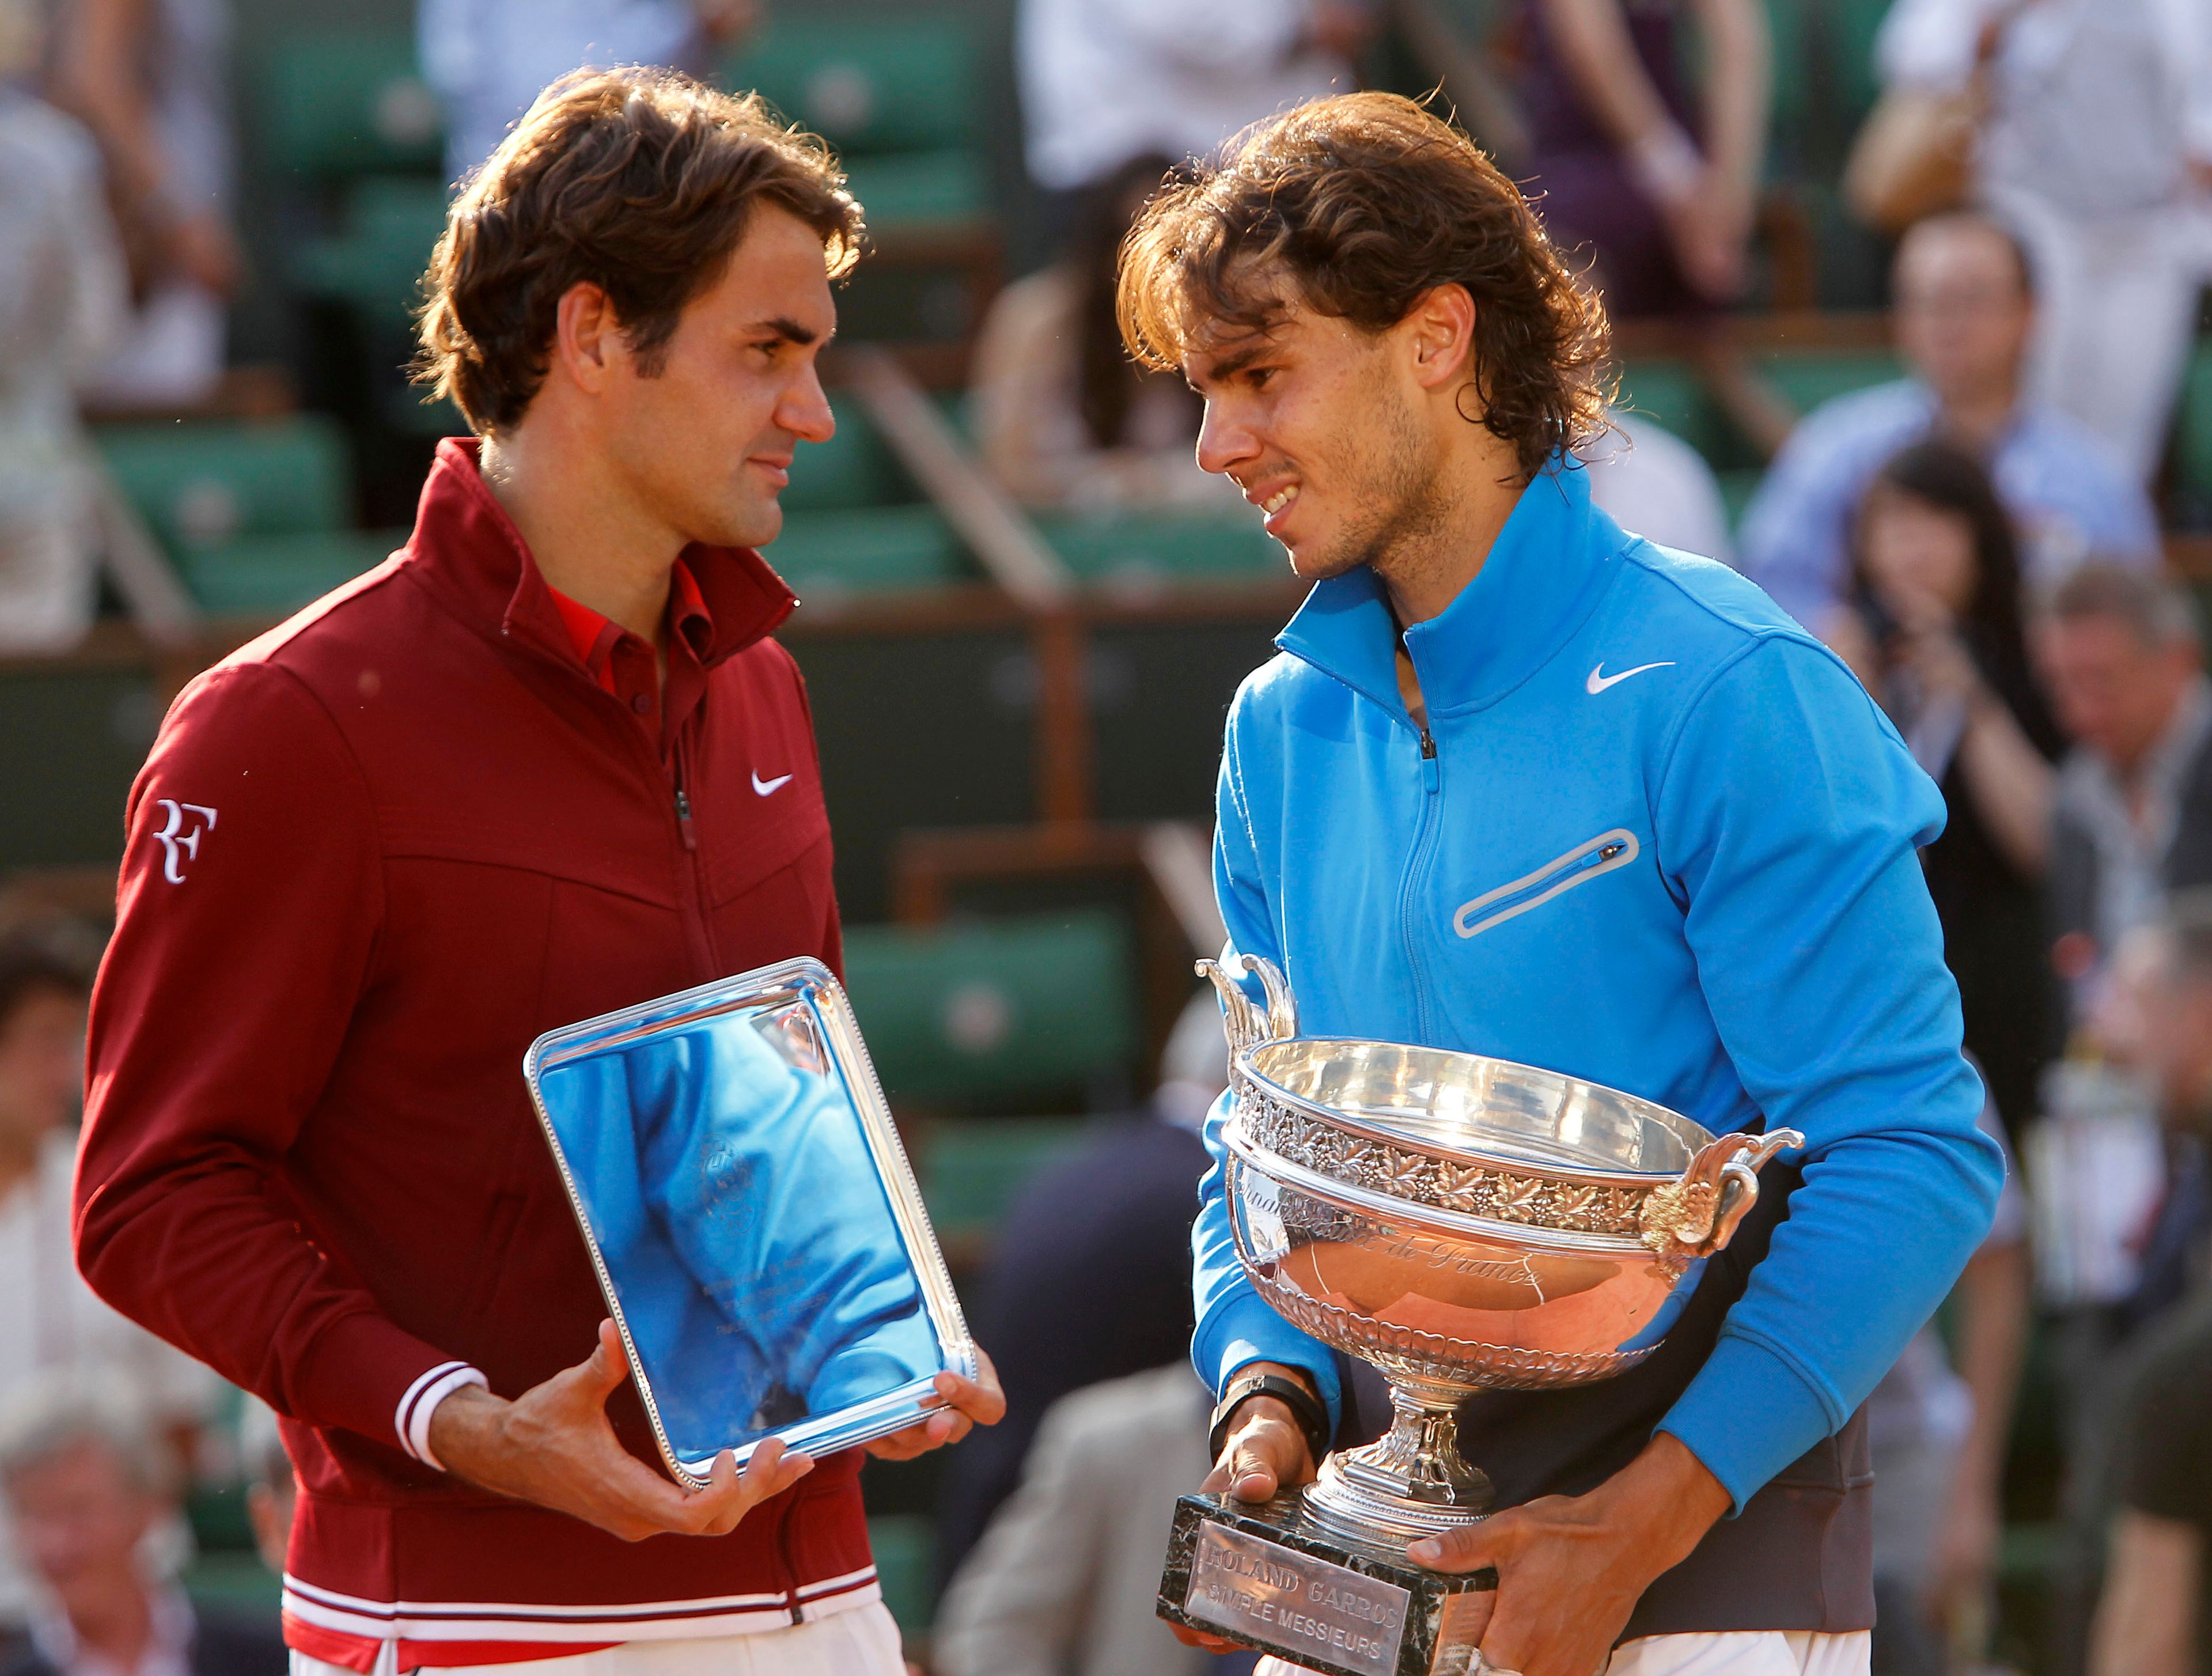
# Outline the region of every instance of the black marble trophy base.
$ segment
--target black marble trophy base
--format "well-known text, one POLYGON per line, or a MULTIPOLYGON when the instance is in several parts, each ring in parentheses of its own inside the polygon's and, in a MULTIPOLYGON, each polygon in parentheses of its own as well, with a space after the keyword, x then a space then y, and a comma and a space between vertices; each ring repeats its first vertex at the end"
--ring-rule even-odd
POLYGON ((1489 1618, 1498 1580, 1494 1569, 1451 1575, 1425 1570, 1384 1548, 1352 1545, 1321 1529, 1304 1511, 1301 1493, 1257 1506, 1216 1496, 1192 1495, 1179 1498, 1157 1610, 1163 1618, 1266 1651, 1322 1676, 1462 1676, 1478 1667, 1474 1652, 1489 1618))

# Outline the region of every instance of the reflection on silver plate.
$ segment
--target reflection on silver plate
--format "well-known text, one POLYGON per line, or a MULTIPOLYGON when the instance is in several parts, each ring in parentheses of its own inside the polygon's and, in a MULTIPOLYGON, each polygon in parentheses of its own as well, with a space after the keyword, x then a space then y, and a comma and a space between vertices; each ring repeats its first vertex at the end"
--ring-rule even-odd
POLYGON ((725 1447, 742 1464, 767 1437, 818 1455, 902 1429, 931 1406, 933 1375, 948 1369, 973 1377, 977 1361, 918 1191, 843 990, 820 961, 801 958, 548 1033, 526 1055, 524 1071, 665 1460, 678 1481, 696 1487, 725 1447))

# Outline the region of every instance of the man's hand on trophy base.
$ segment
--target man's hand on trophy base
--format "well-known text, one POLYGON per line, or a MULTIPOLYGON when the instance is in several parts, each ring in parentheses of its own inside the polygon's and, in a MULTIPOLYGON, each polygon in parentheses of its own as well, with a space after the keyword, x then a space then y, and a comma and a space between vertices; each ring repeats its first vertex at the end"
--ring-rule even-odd
POLYGON ((716 1458, 706 1488, 689 1493, 630 1454, 618 1441, 605 1415, 605 1400, 630 1374, 618 1334, 610 1319, 600 1324, 599 1344, 587 1360, 552 1377, 511 1402, 471 1386, 440 1401, 428 1429, 430 1452, 449 1473, 487 1490, 573 1515, 629 1541, 666 1533, 716 1536, 731 1531, 751 1508, 793 1485, 813 1464, 771 1439, 755 1452, 742 1474, 727 1450, 716 1458))
POLYGON ((1662 1432, 1623 1471, 1582 1497, 1549 1496, 1502 1511, 1464 1530, 1414 1543, 1407 1551, 1413 1562, 1440 1571, 1465 1572, 1494 1565, 1499 1576, 1496 1603, 1480 1647, 1484 1660, 1492 1668, 1523 1676, 1589 1676, 1601 1669, 1638 1599, 1655 1579, 1686 1557, 1729 1505, 1729 1495, 1685 1445, 1662 1432))
MULTIPOLYGON (((1200 1487, 1202 1493, 1227 1493, 1245 1502, 1263 1503, 1285 1490, 1312 1481, 1317 1467, 1291 1409, 1273 1397, 1257 1393, 1246 1399, 1232 1417, 1220 1459, 1200 1487)), ((1274 1375, 1290 1380, 1311 1393, 1315 1381, 1303 1368, 1257 1361, 1236 1370, 1238 1380, 1253 1375, 1274 1375)))
POLYGON ((980 1377, 972 1380, 948 1371, 936 1374, 933 1383, 942 1404, 921 1422, 865 1445, 870 1454, 885 1460, 906 1460, 959 1440, 975 1426, 996 1424, 1006 1413, 1006 1399, 988 1355, 976 1348, 980 1377))
MULTIPOLYGON (((1200 1488, 1203 1494, 1231 1494, 1239 1501, 1263 1504, 1282 1491, 1313 1481, 1316 1469, 1303 1433, 1290 1409, 1274 1397, 1261 1394, 1248 1398, 1236 1411, 1220 1458, 1200 1488)), ((1240 1650, 1240 1644, 1172 1622, 1168 1627, 1183 1643, 1220 1654, 1240 1650)), ((1237 1369, 1237 1377, 1273 1374, 1290 1379, 1311 1390, 1313 1380, 1304 1370, 1281 1364, 1255 1362, 1237 1369)))

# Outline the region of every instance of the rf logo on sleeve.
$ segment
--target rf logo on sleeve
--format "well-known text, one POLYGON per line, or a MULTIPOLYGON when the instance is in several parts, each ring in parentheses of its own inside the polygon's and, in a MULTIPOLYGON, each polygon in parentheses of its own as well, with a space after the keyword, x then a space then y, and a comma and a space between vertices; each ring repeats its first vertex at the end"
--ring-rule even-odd
POLYGON ((212 807, 181 803, 175 800, 161 799, 158 805, 167 811, 166 823, 153 834, 166 850, 163 876, 173 884, 184 882, 182 863, 186 860, 196 860, 198 844, 204 833, 216 828, 218 812, 212 807))

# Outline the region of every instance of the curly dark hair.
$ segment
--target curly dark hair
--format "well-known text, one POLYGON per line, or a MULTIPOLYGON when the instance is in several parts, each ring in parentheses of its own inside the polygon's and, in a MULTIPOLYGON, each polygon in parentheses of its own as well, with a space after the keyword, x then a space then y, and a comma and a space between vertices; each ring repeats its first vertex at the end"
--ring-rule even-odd
POLYGON ((551 84, 456 198, 423 281, 415 377, 455 401, 477 432, 494 432, 519 422, 541 386, 562 295, 580 281, 602 287, 648 376, 657 373, 683 308, 719 279, 758 204, 772 204, 795 216, 822 236, 830 274, 842 277, 860 254, 862 213, 823 141, 782 125, 757 94, 729 95, 673 70, 629 69, 574 72, 551 84))
POLYGON ((1608 327, 1600 299, 1576 282, 1517 189, 1463 132, 1411 99, 1368 91, 1315 101, 1249 127, 1229 144, 1221 161, 1152 200, 1123 244, 1118 317, 1132 354, 1152 367, 1176 367, 1194 339, 1269 330, 1292 301, 1378 334, 1401 321, 1432 288, 1462 284, 1476 306, 1471 375, 1486 429, 1514 448, 1523 478, 1603 430, 1611 393, 1608 327))

